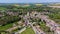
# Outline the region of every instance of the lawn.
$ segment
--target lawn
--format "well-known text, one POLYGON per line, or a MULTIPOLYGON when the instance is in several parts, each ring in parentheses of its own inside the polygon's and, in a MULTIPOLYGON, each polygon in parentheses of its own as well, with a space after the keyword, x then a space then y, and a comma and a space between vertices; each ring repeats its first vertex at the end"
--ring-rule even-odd
POLYGON ((40 22, 40 28, 44 31, 46 32, 49 31, 49 26, 48 28, 44 22, 40 22))
POLYGON ((27 27, 27 29, 20 34, 35 34, 33 30, 31 29, 33 28, 27 27))
POLYGON ((4 26, 0 26, 0 31, 3 31, 7 29, 12 27, 13 24, 11 23, 12 24, 8 24, 4 26))

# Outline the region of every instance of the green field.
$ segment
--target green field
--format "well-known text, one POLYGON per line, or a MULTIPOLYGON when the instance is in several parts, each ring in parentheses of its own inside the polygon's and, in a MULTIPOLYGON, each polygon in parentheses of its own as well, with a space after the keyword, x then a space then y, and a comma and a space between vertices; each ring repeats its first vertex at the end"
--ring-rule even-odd
POLYGON ((0 31, 2 31, 7 30, 7 29, 12 27, 13 24, 11 23, 12 24, 8 24, 4 26, 0 26, 0 31))
POLYGON ((35 34, 33 30, 31 29, 33 28, 27 27, 27 29, 20 34, 35 34))

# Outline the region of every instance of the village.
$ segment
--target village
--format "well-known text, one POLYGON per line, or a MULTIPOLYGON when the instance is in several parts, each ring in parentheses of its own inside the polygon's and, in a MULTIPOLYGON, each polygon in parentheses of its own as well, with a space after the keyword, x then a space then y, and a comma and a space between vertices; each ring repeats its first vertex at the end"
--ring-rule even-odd
MULTIPOLYGON (((31 11, 31 12, 28 12, 23 16, 23 15, 20 15, 19 17, 23 18, 23 21, 21 20, 17 22, 17 24, 14 23, 12 28, 12 27, 6 30, 6 31, 11 32, 17 29, 17 31, 16 32, 13 32, 14 34, 20 34, 23 32, 27 29, 27 27, 29 27, 32 28, 35 34, 49 34, 47 33, 49 31, 49 32, 54 32, 50 34, 59 34, 60 33, 60 25, 54 22, 54 21, 49 18, 49 16, 46 15, 45 16, 43 12, 42 13, 41 12, 37 12, 37 11, 31 11), (43 21, 46 27, 49 27, 50 29, 47 32, 43 31, 43 29, 41 29, 40 23, 43 23, 43 21), (34 20, 32 21, 32 20, 34 20), (18 24, 18 25, 17 25, 18 24)), ((7 12, 7 14, 9 14, 9 15, 15 15, 16 14, 17 15, 16 13, 15 14, 11 12, 7 12)), ((47 12, 48 13, 48 12, 47 12)), ((12 33, 11 34, 12 34, 12 33)))
POLYGON ((10 4, 12 5, 4 5, 0 6, 1 7, 0 10, 0 34, 60 34, 60 8, 55 8, 57 7, 53 8, 55 7, 50 7, 49 5, 41 4, 12 4, 14 5, 10 4))

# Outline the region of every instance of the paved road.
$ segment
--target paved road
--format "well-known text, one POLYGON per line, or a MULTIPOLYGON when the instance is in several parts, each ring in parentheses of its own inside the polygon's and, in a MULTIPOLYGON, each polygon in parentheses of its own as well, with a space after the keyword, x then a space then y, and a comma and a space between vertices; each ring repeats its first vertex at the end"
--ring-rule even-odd
MULTIPOLYGON (((45 15, 41 15, 39 12, 37 16, 39 18, 41 18, 42 22, 44 20, 45 21, 47 26, 51 28, 50 29, 54 31, 56 34, 60 34, 60 28, 58 24, 56 23, 54 23, 56 22, 50 19, 49 18, 49 17, 45 15)), ((27 25, 30 24, 30 25, 36 34, 42 34, 40 33, 45 34, 39 27, 40 26, 33 26, 33 24, 29 22, 28 18, 30 17, 26 16, 24 17, 23 17, 25 21, 26 26, 27 25)), ((18 28, 16 27, 18 26, 14 27, 10 29, 8 29, 8 31, 13 30, 11 29, 18 28)), ((33 18, 35 17, 34 15, 33 18)), ((19 30, 19 32, 20 32, 20 31, 19 30)))
MULTIPOLYGON (((18 26, 15 26, 6 30, 7 31, 11 32, 12 31, 18 28, 20 28, 19 24, 18 26)), ((18 32, 15 32, 15 34, 23 32, 26 28, 25 26, 24 28, 21 29, 23 30, 18 30, 18 32)), ((22 23, 20 21, 16 23, 22 23)))
POLYGON ((22 28, 21 30, 17 30, 19 31, 14 33, 16 34, 19 34, 26 30, 26 27, 22 28))
POLYGON ((33 26, 33 24, 31 22, 30 25, 34 31, 35 33, 36 34, 45 34, 39 27, 41 26, 33 26))
POLYGON ((35 33, 36 34, 46 34, 37 26, 33 26, 34 23, 30 23, 27 17, 26 16, 24 17, 25 21, 26 24, 30 24, 30 25, 34 31, 35 33))
POLYGON ((9 32, 13 31, 13 30, 18 28, 18 26, 17 26, 10 28, 5 31, 9 31, 9 32))
MULTIPOLYGON (((12 31, 18 28, 19 27, 21 27, 19 25, 15 26, 17 25, 13 24, 14 26, 6 30, 7 31, 11 32, 12 31)), ((19 23, 21 23, 21 21, 16 22, 19 23)))

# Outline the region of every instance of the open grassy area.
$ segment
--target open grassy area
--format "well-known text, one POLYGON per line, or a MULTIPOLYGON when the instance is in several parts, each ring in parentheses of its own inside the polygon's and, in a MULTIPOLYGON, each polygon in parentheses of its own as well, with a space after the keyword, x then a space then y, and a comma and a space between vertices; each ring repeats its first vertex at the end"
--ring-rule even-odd
POLYGON ((27 27, 27 29, 20 34, 35 34, 33 30, 31 29, 33 28, 27 27))
POLYGON ((0 26, 0 31, 3 31, 7 29, 12 27, 13 24, 11 23, 12 24, 8 24, 4 26, 0 26))
POLYGON ((1 34, 7 34, 9 33, 1 32, 1 34))

